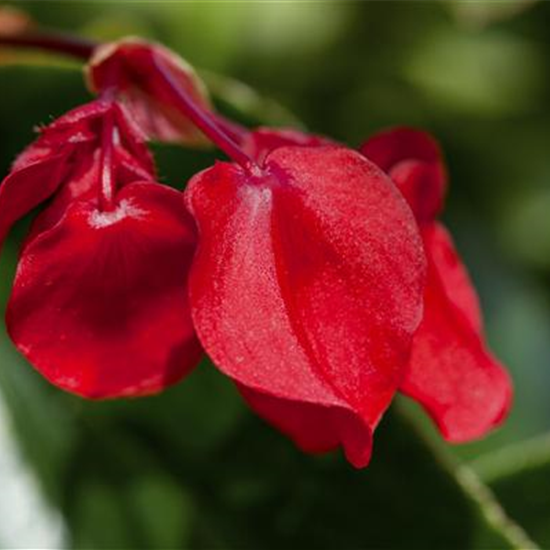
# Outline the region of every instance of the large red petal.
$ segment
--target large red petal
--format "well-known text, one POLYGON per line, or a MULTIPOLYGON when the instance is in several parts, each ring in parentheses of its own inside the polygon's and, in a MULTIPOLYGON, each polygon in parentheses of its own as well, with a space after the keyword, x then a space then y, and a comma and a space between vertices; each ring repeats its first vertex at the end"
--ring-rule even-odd
POLYGON ((430 135, 423 131, 406 127, 399 127, 376 134, 360 147, 361 153, 374 162, 389 174, 409 203, 419 222, 431 222, 442 209, 447 177, 439 145, 430 135))
POLYGON ((191 310, 200 340, 216 365, 240 385, 248 401, 266 419, 282 429, 303 449, 322 450, 342 443, 349 460, 357 466, 365 465, 370 454, 370 435, 399 386, 408 357, 411 337, 420 320, 424 261, 420 238, 412 214, 387 177, 374 165, 355 152, 339 147, 299 148, 279 148, 266 158, 266 174, 253 177, 234 165, 222 163, 194 177, 186 192, 188 205, 199 225, 200 243, 190 279, 191 310))
POLYGON ((118 194, 116 211, 106 213, 99 212, 92 201, 77 201, 70 205, 63 218, 50 229, 41 233, 26 247, 19 264, 7 315, 8 331, 19 349, 39 371, 53 383, 69 391, 91 398, 130 396, 154 393, 177 381, 195 365, 200 352, 189 316, 186 279, 195 244, 194 228, 181 199, 181 195, 172 189, 151 183, 135 183, 127 186, 118 194))
POLYGON ((423 230, 424 242, 429 264, 423 320, 414 338, 410 367, 401 389, 423 405, 438 425, 445 438, 454 442, 463 442, 482 436, 501 421, 511 404, 512 389, 508 374, 483 345, 478 309, 472 310, 475 292, 459 259, 449 236, 442 226, 435 224, 423 230))

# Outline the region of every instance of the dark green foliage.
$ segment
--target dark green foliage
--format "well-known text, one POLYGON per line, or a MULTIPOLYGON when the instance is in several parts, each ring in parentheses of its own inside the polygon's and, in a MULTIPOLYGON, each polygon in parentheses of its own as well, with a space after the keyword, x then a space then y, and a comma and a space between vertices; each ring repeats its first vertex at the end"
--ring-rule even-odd
POLYGON ((550 493, 549 489, 550 469, 550 440, 547 435, 526 443, 501 450, 483 457, 475 463, 483 478, 493 490, 511 517, 520 523, 534 540, 543 548, 550 547, 550 493))

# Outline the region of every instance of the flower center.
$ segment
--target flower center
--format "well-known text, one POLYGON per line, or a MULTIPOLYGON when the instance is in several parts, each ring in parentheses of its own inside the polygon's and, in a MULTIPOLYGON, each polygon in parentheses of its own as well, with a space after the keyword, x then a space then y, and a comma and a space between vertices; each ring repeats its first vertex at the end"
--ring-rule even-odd
POLYGON ((101 229, 115 224, 127 218, 142 219, 147 212, 136 206, 129 199, 123 199, 115 208, 108 211, 94 210, 90 215, 88 221, 91 227, 95 229, 101 229))

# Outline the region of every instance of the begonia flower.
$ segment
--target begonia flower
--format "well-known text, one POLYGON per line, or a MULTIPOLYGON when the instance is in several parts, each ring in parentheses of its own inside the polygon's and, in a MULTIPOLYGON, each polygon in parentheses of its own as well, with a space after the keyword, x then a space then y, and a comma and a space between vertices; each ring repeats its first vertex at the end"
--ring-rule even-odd
POLYGON ((280 147, 267 155, 261 167, 248 170, 232 163, 220 163, 192 178, 186 190, 186 202, 199 228, 199 242, 190 277, 190 301, 193 321, 201 343, 217 367, 234 380, 249 404, 258 414, 287 434, 305 451, 321 452, 342 445, 349 461, 360 468, 369 462, 373 431, 400 386, 409 357, 411 339, 420 321, 424 278, 424 257, 418 230, 411 211, 391 181, 377 166, 352 150, 336 146, 300 147, 280 147))
POLYGON ((46 209, 37 216, 22 250, 7 312, 7 330, 20 352, 51 382, 67 390, 89 398, 132 396, 154 393, 181 379, 197 362, 200 352, 189 314, 186 280, 195 245, 195 227, 184 206, 179 192, 156 182, 153 163, 142 136, 117 102, 100 99, 70 112, 42 130, 39 138, 16 161, 11 172, 0 185, 0 238, 4 237, 13 223, 46 199, 52 198, 46 209))

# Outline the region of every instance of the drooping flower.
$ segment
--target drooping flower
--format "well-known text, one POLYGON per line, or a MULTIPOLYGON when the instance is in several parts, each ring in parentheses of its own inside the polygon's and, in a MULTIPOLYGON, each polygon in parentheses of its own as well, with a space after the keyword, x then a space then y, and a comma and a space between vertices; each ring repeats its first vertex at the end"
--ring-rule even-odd
POLYGON ((423 320, 414 338, 410 365, 400 389, 422 404, 435 421, 446 439, 453 442, 464 442, 484 435, 504 418, 511 404, 512 390, 508 374, 489 351, 484 341, 482 321, 477 295, 447 230, 436 218, 442 208, 446 181, 446 173, 438 144, 424 132, 408 128, 397 128, 374 136, 361 147, 361 152, 387 172, 402 192, 416 216, 421 232, 428 261, 428 273, 424 301, 423 320))
POLYGON ((52 202, 36 218, 23 248, 7 312, 8 331, 16 346, 37 369, 53 383, 67 390, 89 398, 132 396, 157 392, 180 379, 196 364, 200 353, 189 314, 186 280, 195 245, 195 228, 177 191, 156 183, 153 162, 141 135, 118 103, 100 99, 70 112, 42 130, 40 137, 16 161, 11 172, 0 186, 0 239, 16 220, 50 197, 52 202))
POLYGON ((349 460, 356 466, 365 466, 370 457, 372 433, 400 385, 408 361, 411 339, 420 321, 425 257, 412 213, 390 180, 379 168, 354 151, 338 146, 280 147, 265 156, 260 168, 246 169, 232 163, 220 163, 192 178, 186 191, 186 202, 199 227, 199 245, 190 276, 190 301, 194 325, 204 349, 220 370, 232 378, 253 410, 291 437, 300 448, 309 451, 326 451, 342 444, 349 460))
POLYGON ((294 130, 261 128, 250 132, 212 112, 204 86, 189 66, 166 48, 133 38, 97 47, 86 69, 90 88, 104 98, 73 111, 44 130, 41 137, 18 160, 0 188, 0 243, 15 220, 48 198, 53 199, 35 221, 23 250, 8 311, 9 331, 20 350, 51 382, 80 395, 99 398, 153 393, 180 379, 195 363, 201 350, 193 330, 219 369, 230 377, 253 409, 307 451, 318 452, 342 446, 351 464, 364 467, 370 459, 373 432, 397 391, 406 392, 425 406, 450 441, 464 441, 485 433, 505 415, 511 392, 507 375, 484 347, 477 298, 446 231, 434 220, 443 203, 445 172, 436 143, 424 134, 404 129, 377 136, 362 147, 363 156, 325 138, 294 130), (178 193, 158 184, 144 138, 195 144, 207 136, 236 162, 219 164, 194 176, 185 194, 187 208, 198 226, 199 242, 195 259, 195 225, 178 193))
MULTIPOLYGON (((453 442, 469 441, 485 434, 505 417, 511 403, 512 389, 507 373, 488 351, 484 342, 481 315, 475 290, 446 230, 435 218, 442 209, 447 179, 447 174, 437 142, 424 132, 406 128, 400 128, 374 136, 361 148, 361 152, 389 174, 413 210, 422 235, 429 266, 424 299, 424 318, 415 336, 410 365, 400 390, 419 401, 434 419, 446 439, 453 442)), ((260 161, 277 148, 289 145, 315 147, 322 145, 323 138, 301 132, 261 128, 244 136, 242 144, 250 154, 260 161)))

